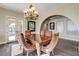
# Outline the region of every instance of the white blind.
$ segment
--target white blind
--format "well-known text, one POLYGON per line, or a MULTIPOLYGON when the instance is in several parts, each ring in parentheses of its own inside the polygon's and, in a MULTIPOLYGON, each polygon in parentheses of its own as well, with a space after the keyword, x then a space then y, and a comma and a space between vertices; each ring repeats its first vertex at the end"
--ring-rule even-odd
POLYGON ((69 21, 68 22, 67 26, 68 24, 68 32, 77 32, 78 31, 76 26, 75 26, 73 22, 69 21))
POLYGON ((63 26, 64 28, 63 23, 64 22, 60 21, 58 22, 57 23, 57 31, 61 33, 62 35, 64 31, 64 30, 63 26))

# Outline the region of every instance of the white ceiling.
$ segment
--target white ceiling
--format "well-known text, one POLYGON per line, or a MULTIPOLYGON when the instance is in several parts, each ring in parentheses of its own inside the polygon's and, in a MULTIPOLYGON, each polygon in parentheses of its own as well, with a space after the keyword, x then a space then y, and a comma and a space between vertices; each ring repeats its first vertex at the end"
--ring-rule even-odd
MULTIPOLYGON (((31 4, 27 3, 0 3, 0 7, 8 9, 19 12, 23 13, 23 10, 29 6, 31 4)), ((33 2, 33 5, 40 11, 49 10, 53 9, 51 10, 54 10, 63 5, 64 4, 60 4, 48 3, 38 3, 34 4, 33 2)))
MULTIPOLYGON (((73 5, 71 4, 64 4, 58 3, 60 4, 56 3, 34 3, 32 4, 35 8, 36 6, 36 8, 39 12, 43 11, 41 12, 48 10, 46 11, 50 10, 48 11, 52 10, 55 10, 60 7, 66 5, 73 5)), ((0 3, 0 7, 12 10, 18 12, 23 13, 23 10, 28 7, 31 3, 0 3)))

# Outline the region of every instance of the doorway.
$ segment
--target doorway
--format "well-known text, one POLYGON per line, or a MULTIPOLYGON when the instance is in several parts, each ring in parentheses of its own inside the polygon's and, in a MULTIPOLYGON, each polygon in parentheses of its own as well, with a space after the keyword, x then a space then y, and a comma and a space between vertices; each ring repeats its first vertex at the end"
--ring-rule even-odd
POLYGON ((69 18, 65 16, 61 15, 52 15, 54 16, 49 16, 49 17, 45 19, 41 25, 40 31, 45 30, 55 32, 53 31, 61 33, 60 34, 59 40, 60 39, 57 45, 56 49, 61 50, 59 51, 64 51, 64 52, 68 54, 66 55, 79 55, 78 51, 79 41, 79 31, 76 25, 73 21, 74 20, 72 20, 69 18), (53 24, 53 22, 54 22, 54 23, 53 24), (47 26, 47 24, 48 24, 48 25, 47 26))

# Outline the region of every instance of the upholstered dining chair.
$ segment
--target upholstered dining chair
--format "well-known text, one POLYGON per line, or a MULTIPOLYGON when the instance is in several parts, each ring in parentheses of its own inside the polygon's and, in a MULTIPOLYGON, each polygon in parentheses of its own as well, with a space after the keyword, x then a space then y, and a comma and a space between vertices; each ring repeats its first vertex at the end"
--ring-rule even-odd
POLYGON ((26 30, 25 33, 25 37, 30 36, 31 36, 31 31, 30 30, 26 30))
POLYGON ((52 34, 52 31, 45 31, 45 36, 50 36, 51 38, 52 34))
POLYGON ((41 30, 40 33, 41 40, 44 40, 45 35, 45 31, 43 30, 41 30))
POLYGON ((42 44, 45 45, 49 44, 52 38, 52 31, 45 31, 44 37, 42 41, 42 44))
POLYGON ((45 31, 43 30, 41 30, 40 33, 40 35, 44 35, 45 31))
POLYGON ((58 42, 59 38, 59 33, 58 32, 54 34, 53 34, 51 42, 46 46, 42 46, 41 49, 41 51, 47 53, 49 55, 52 53, 54 56, 54 50, 58 42))
MULTIPOLYGON (((27 38, 24 38, 24 36, 22 32, 21 34, 21 38, 23 43, 23 47, 24 49, 27 53, 27 57, 28 55, 28 54, 34 51, 35 49, 34 45, 30 44, 27 42, 27 38)), ((32 37, 32 39, 33 39, 33 38, 32 37)))

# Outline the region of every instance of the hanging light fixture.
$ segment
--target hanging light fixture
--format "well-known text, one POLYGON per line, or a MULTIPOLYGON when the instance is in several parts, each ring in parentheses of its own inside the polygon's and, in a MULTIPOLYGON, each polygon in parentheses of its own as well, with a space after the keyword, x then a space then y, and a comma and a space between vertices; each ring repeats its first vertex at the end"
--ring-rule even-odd
POLYGON ((24 12, 24 18, 28 20, 36 20, 37 19, 39 15, 38 16, 38 12, 33 5, 30 5, 29 8, 25 9, 24 12))

